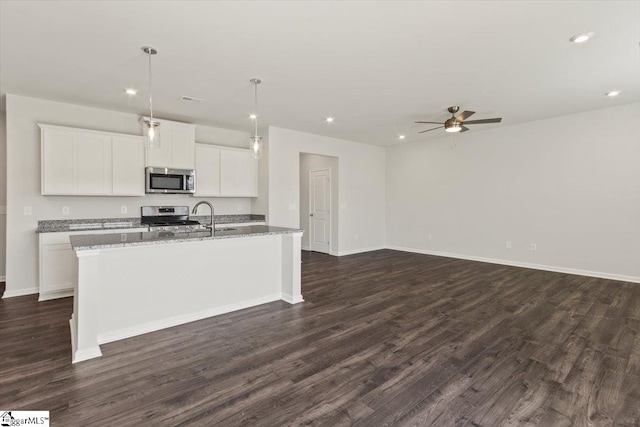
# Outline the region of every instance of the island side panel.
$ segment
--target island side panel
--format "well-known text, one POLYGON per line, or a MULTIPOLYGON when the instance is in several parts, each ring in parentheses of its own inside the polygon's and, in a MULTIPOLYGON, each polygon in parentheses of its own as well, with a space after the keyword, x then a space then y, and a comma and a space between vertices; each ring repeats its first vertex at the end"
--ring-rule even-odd
POLYGON ((301 291, 301 243, 302 233, 295 233, 282 236, 282 277, 281 281, 282 285, 282 299, 291 304, 300 303, 304 301, 301 291))
POLYGON ((97 340, 98 318, 96 308, 100 304, 98 288, 91 285, 99 281, 99 262, 100 252, 96 250, 75 252, 74 264, 75 268, 74 275, 74 312, 70 321, 72 341, 72 362, 74 363, 102 356, 97 340))
POLYGON ((281 285, 280 274, 282 263, 282 235, 264 236, 128 247, 102 250, 100 258, 100 276, 97 282, 100 294, 100 303, 96 308, 99 317, 98 328, 98 343, 105 343, 220 314, 281 299, 281 285))

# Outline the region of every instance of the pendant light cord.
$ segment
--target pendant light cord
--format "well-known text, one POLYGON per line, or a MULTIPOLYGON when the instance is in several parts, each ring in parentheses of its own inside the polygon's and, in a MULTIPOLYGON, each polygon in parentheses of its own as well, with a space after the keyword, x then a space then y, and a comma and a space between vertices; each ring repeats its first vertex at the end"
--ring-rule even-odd
POLYGON ((152 68, 151 59, 152 55, 150 51, 148 52, 149 66, 149 94, 150 114, 150 119, 152 123, 153 121, 153 115, 152 94, 152 68))
POLYGON ((257 81, 253 83, 255 88, 254 95, 255 93, 254 100, 254 109, 256 117, 255 120, 254 136, 257 137, 258 135, 258 87, 258 83, 257 81))

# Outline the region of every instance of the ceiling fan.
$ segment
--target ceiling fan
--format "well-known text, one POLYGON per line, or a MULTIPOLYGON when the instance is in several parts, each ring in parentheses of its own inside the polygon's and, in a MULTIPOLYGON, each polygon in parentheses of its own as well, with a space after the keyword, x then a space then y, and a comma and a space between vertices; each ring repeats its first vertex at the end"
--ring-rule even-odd
POLYGON ((469 121, 465 119, 476 113, 472 111, 464 111, 457 116, 455 115, 459 110, 459 106, 452 106, 447 109, 453 116, 444 122, 422 121, 417 121, 414 123, 425 124, 438 124, 443 125, 433 128, 418 132, 423 133, 442 128, 444 128, 446 132, 464 132, 470 130, 464 125, 475 124, 500 123, 503 118, 497 118, 474 120, 469 121))

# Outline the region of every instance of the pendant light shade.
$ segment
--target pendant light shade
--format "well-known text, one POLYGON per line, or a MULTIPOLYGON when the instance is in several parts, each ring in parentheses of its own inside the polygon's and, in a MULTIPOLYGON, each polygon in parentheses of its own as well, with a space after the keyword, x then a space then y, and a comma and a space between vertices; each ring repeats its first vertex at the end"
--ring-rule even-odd
POLYGON ((257 87, 261 82, 261 80, 257 78, 254 78, 249 81, 254 85, 254 96, 255 94, 254 102, 254 111, 251 116, 254 121, 254 133, 250 140, 250 148, 253 159, 260 159, 262 155, 262 150, 263 146, 262 137, 258 135, 258 115, 257 111, 258 107, 258 91, 257 87))
POLYGON ((150 117, 142 118, 144 135, 147 148, 152 149, 156 149, 160 148, 160 122, 154 119, 153 114, 152 91, 152 69, 151 58, 158 53, 156 48, 146 46, 141 49, 148 55, 149 96, 150 117))

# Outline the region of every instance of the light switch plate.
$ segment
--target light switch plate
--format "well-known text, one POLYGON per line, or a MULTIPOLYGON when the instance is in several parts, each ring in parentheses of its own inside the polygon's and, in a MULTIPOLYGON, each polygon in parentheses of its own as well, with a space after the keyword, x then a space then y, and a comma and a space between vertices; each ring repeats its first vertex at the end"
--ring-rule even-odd
POLYGON ((297 207, 297 205, 295 204, 289 204, 289 210, 292 211, 296 211, 297 207))
POLYGON ((32 207, 30 206, 25 206, 23 210, 24 215, 27 216, 31 216, 32 214, 32 207))

